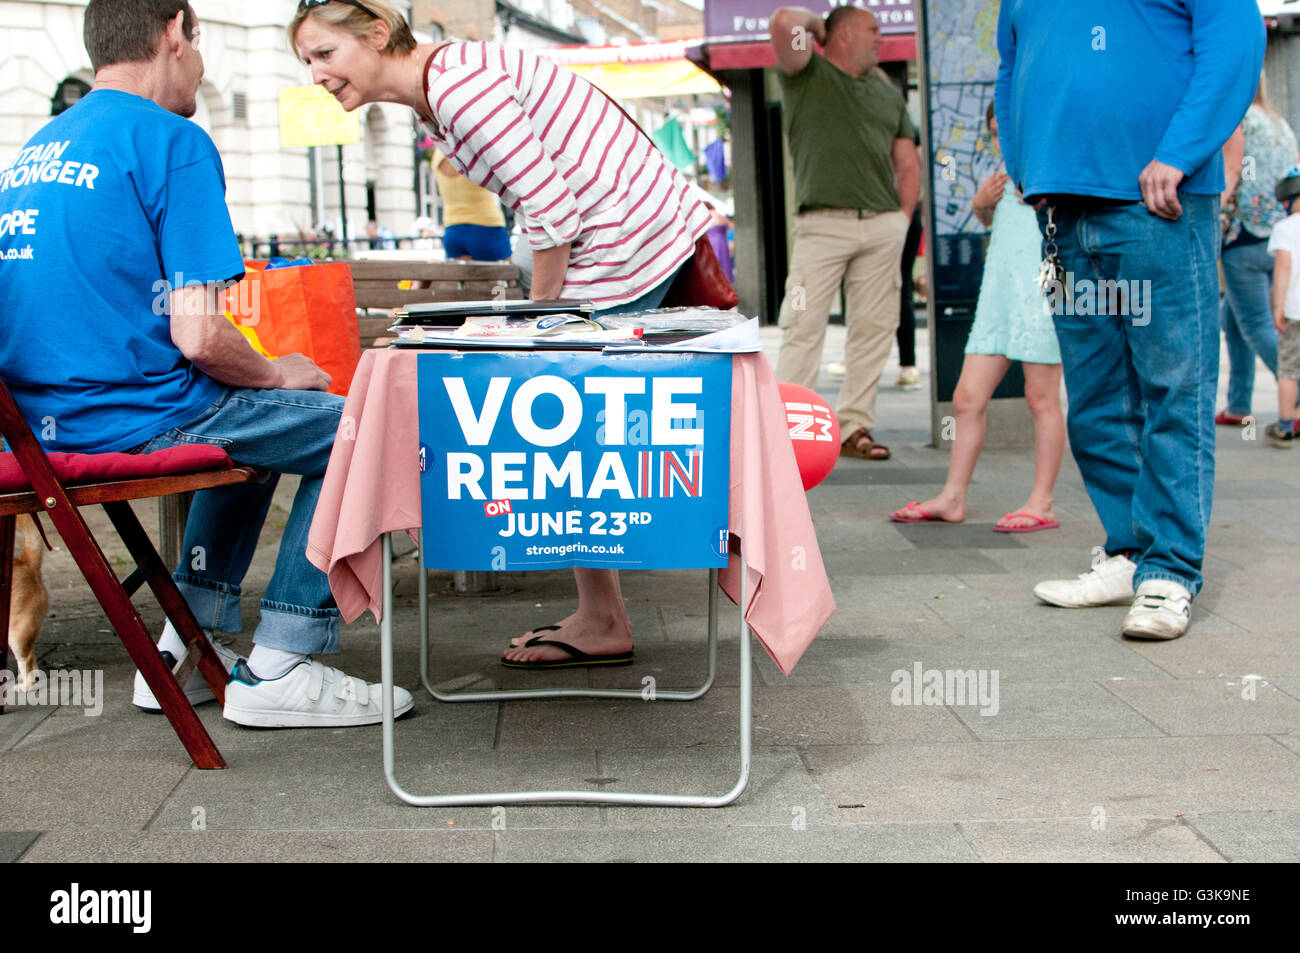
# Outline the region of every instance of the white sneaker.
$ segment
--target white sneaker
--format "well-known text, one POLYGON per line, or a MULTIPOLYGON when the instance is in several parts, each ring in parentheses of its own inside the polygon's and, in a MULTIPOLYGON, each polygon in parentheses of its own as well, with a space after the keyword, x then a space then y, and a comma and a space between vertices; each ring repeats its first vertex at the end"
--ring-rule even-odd
POLYGON ((1130 611, 1123 620, 1122 629, 1123 636, 1142 639, 1174 639, 1185 633, 1189 625, 1191 592, 1180 584, 1172 581, 1152 579, 1145 581, 1139 585, 1130 611))
POLYGON ((921 381, 919 370, 913 367, 901 370, 895 384, 896 387, 907 390, 919 389, 921 386, 921 381))
MULTIPOLYGON (((215 700, 215 696, 204 677, 196 668, 188 680, 184 688, 185 694, 191 705, 195 706, 215 700)), ((153 693, 142 675, 138 670, 134 680, 133 703, 136 707, 147 711, 158 712, 162 710, 153 693)), ((240 658, 237 653, 216 642, 211 643, 228 674, 232 671, 240 658)), ((160 653, 167 666, 174 669, 177 660, 171 652, 164 650, 160 653)), ((203 630, 211 642, 211 633, 207 630, 203 630)))
POLYGON ((846 374, 846 365, 841 362, 832 362, 827 367, 828 374, 833 377, 844 377, 846 374))
MULTIPOLYGON (((343 727, 375 724, 382 721, 381 685, 367 683, 308 657, 280 678, 260 680, 243 660, 237 665, 227 686, 223 716, 228 720, 250 727, 343 727)), ((413 707, 413 698, 407 690, 394 686, 394 715, 399 718, 413 707)))
POLYGON ((1074 580, 1052 580, 1041 582, 1033 588, 1034 595, 1044 602, 1067 608, 1086 607, 1128 603, 1133 597, 1132 579, 1136 565, 1124 555, 1116 555, 1108 558, 1089 571, 1080 575, 1074 580))

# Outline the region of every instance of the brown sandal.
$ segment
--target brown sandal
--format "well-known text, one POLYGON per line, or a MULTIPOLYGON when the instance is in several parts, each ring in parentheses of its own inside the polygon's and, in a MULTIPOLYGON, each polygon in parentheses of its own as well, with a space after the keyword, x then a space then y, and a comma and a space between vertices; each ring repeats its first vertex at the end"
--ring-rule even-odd
POLYGON ((867 429, 859 427, 842 444, 840 455, 867 460, 888 460, 891 455, 889 448, 882 444, 876 443, 867 429), (867 443, 862 445, 863 437, 867 443))

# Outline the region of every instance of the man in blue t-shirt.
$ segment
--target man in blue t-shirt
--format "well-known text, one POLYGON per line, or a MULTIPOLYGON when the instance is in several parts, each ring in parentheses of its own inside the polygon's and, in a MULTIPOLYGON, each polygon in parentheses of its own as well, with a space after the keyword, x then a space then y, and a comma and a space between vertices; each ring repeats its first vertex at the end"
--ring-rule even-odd
POLYGON ((1069 607, 1132 603, 1121 632, 1139 639, 1177 639, 1188 627, 1191 600, 1199 589, 1214 483, 1214 408, 1219 360, 1218 197, 1224 186, 1221 148, 1241 120, 1255 92, 1264 50, 1264 29, 1255 4, 1236 0, 1100 0, 1085 4, 1043 0, 1002 0, 997 31, 1001 61, 996 90, 996 111, 1008 173, 1030 203, 1036 204, 1044 240, 1044 285, 1053 307, 1068 394, 1070 445, 1107 537, 1090 571, 1073 580, 1043 581, 1033 591, 1044 602, 1069 607))
MULTIPOLYGON (((305 559, 307 536, 342 410, 342 399, 324 392, 331 379, 306 356, 294 353, 271 361, 259 355, 223 313, 220 291, 245 271, 226 205, 223 166, 212 140, 190 118, 204 70, 196 19, 186 0, 90 0, 83 34, 96 76, 90 93, 39 131, 0 174, 0 312, 7 327, 0 341, 0 373, 46 451, 144 452, 195 441, 222 446, 235 460, 276 472, 267 484, 227 487, 195 495, 176 581, 204 630, 241 631, 240 592, 280 472, 302 475, 247 661, 216 645, 232 674, 223 714, 237 723, 262 727, 355 725, 381 720, 378 689, 308 657, 338 651, 338 614, 326 576, 305 559)), ((185 648, 168 621, 158 647, 176 658, 185 648)), ((214 698, 197 672, 185 688, 193 704, 214 698)), ((138 674, 133 701, 143 709, 160 707, 138 674)), ((394 702, 399 713, 412 707, 411 695, 399 688, 394 702)))

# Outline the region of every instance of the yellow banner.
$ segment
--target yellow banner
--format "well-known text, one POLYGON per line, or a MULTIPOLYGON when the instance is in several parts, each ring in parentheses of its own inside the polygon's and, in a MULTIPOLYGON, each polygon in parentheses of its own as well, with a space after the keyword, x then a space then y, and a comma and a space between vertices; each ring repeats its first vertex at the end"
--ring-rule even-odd
POLYGON ((360 127, 358 114, 346 112, 334 97, 319 85, 280 88, 279 93, 279 122, 281 148, 323 145, 339 145, 360 142, 360 127))
POLYGON ((720 86, 713 78, 687 60, 664 62, 638 63, 610 63, 598 65, 575 65, 567 67, 612 97, 618 99, 629 99, 678 95, 716 93, 720 91, 720 86))

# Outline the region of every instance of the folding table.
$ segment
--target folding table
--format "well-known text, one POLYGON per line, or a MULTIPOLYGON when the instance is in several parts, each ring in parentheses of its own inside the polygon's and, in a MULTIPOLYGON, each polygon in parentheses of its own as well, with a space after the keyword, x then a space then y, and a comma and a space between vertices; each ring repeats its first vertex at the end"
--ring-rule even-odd
MULTIPOLYGON (((834 609, 770 363, 760 354, 736 355, 732 363, 731 481, 728 526, 731 532, 731 562, 725 570, 709 572, 709 625, 705 679, 696 689, 655 692, 655 700, 686 701, 701 698, 713 685, 717 661, 717 583, 741 606, 739 741, 740 767, 735 785, 722 794, 660 794, 599 791, 533 791, 421 794, 406 791, 395 777, 393 708, 393 618, 391 533, 421 526, 419 474, 413 465, 419 443, 416 422, 416 354, 406 350, 364 351, 343 414, 343 422, 322 490, 308 545, 307 557, 327 575, 345 621, 352 621, 369 608, 380 618, 381 638, 384 768, 389 787, 405 802, 420 806, 561 802, 671 806, 721 806, 732 802, 746 789, 751 761, 751 631, 784 672, 788 673, 834 609)), ((641 699, 639 689, 538 689, 450 694, 436 690, 429 674, 427 581, 422 568, 419 588, 422 680, 431 696, 447 703, 584 697, 641 699)))

